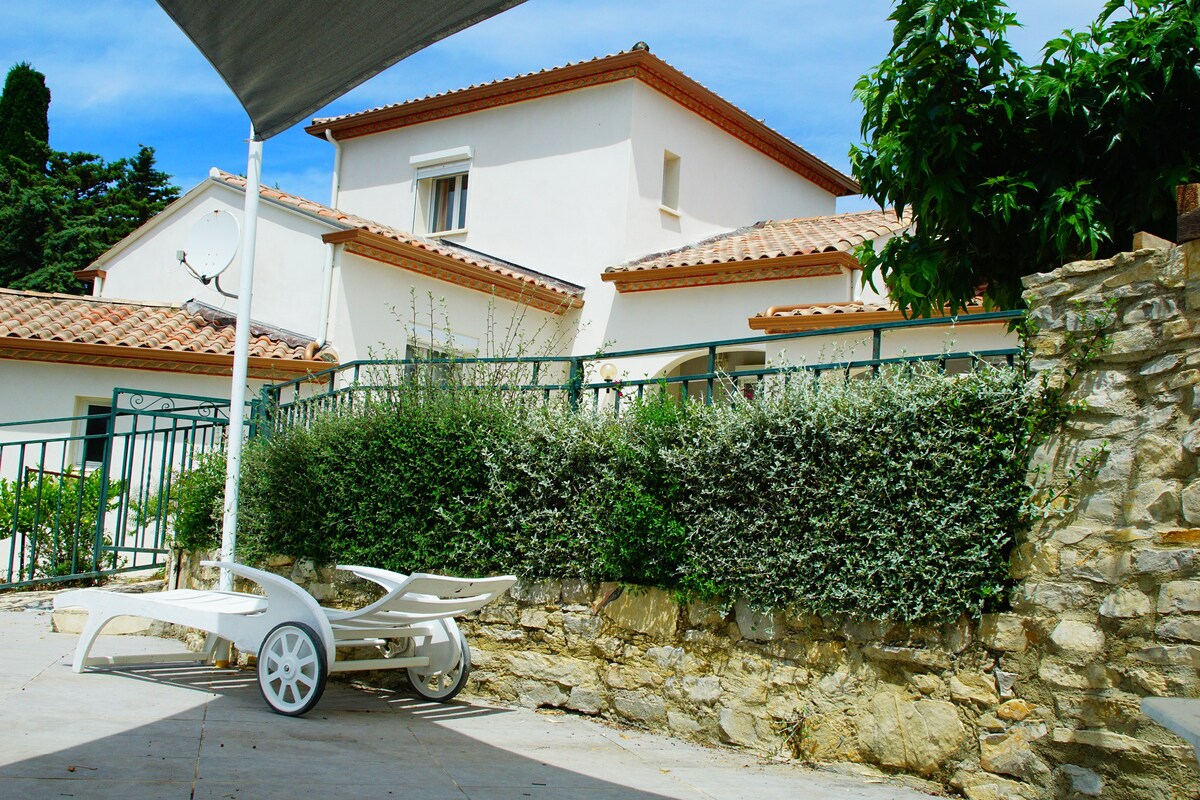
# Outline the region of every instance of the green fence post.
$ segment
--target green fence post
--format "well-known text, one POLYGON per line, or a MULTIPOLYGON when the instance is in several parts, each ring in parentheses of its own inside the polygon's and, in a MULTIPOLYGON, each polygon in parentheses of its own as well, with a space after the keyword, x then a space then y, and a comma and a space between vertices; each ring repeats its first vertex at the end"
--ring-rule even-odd
MULTIPOLYGON (((101 567, 105 521, 107 509, 110 473, 110 466, 113 455, 113 445, 116 432, 117 409, 120 395, 120 389, 114 389, 110 406, 109 417, 105 439, 104 453, 101 463, 101 473, 99 486, 96 525, 94 533, 93 560, 93 569, 88 571, 99 571, 101 567)), ((81 481, 83 480, 81 469, 81 481)))
POLYGON ((569 406, 572 411, 578 410, 583 380, 583 361, 582 357, 573 357, 570 361, 570 370, 568 380, 568 394, 569 406))

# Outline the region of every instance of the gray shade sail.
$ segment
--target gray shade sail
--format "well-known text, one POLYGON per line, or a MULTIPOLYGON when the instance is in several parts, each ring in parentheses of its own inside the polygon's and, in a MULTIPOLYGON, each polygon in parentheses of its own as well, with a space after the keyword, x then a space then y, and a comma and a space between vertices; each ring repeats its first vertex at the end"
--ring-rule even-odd
POLYGON ((276 135, 398 61, 443 38, 523 2, 517 0, 229 0, 157 0, 215 68, 248 112, 259 140, 276 135))

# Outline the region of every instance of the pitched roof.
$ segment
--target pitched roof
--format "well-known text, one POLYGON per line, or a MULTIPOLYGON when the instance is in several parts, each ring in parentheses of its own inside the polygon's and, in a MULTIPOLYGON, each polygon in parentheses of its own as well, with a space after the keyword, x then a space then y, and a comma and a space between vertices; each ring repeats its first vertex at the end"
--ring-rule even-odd
MULTIPOLYGON (((771 333, 786 333, 825 328, 832 328, 874 324, 900 320, 905 317, 894 305, 886 301, 863 301, 859 300, 839 303, 813 303, 772 307, 748 320, 750 328, 771 333)), ((985 311, 981 298, 975 298, 960 315, 963 324, 971 324, 969 316, 985 311)))
POLYGON ((789 139, 652 54, 643 42, 630 50, 585 61, 573 63, 344 115, 315 119, 306 131, 323 139, 327 130, 341 140, 561 93, 628 79, 637 79, 837 196, 856 195, 860 190, 857 182, 800 147, 789 139))
MULTIPOLYGON (((543 290, 557 297, 551 301, 552 307, 570 308, 582 306, 584 287, 445 241, 420 236, 345 212, 277 189, 262 187, 259 194, 262 198, 325 220, 345 231, 358 231, 474 269, 483 271, 534 290, 543 290)), ((214 168, 210 172, 210 178, 244 191, 246 186, 246 178, 214 168)))
MULTIPOLYGON (((0 357, 56 361, 215 374, 230 374, 235 336, 234 318, 225 311, 194 301, 179 305, 0 289, 0 357)), ((337 361, 330 350, 318 358, 316 344, 305 337, 262 325, 252 325, 250 345, 251 375, 268 378, 278 373, 300 373, 329 366, 329 359, 337 361)))
POLYGON ((913 223, 910 214, 898 218, 894 210, 855 212, 835 215, 760 222, 669 251, 648 255, 625 264, 608 268, 607 273, 643 271, 709 264, 720 264, 826 253, 848 253, 863 242, 904 230, 913 223))

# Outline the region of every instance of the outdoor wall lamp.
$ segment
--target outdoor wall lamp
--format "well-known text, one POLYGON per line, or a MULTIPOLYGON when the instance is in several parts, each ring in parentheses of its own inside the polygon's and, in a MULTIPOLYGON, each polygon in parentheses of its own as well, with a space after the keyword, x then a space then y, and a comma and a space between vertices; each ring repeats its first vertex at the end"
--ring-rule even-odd
POLYGON ((619 372, 616 365, 611 362, 607 362, 601 366, 599 372, 602 379, 607 382, 613 382, 619 372))

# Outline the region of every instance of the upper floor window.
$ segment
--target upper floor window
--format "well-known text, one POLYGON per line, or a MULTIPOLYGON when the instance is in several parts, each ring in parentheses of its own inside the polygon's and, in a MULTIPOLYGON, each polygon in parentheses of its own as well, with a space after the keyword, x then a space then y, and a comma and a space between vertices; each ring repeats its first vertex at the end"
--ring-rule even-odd
POLYGON ((460 174, 432 179, 432 185, 430 191, 430 204, 428 233, 434 233, 461 230, 466 228, 466 214, 468 187, 468 174, 464 172, 460 174))
POLYGON ((411 157, 409 162, 415 169, 415 180, 416 202, 414 212, 414 232, 430 234, 462 233, 466 228, 469 175, 473 150, 469 147, 459 147, 411 157))

